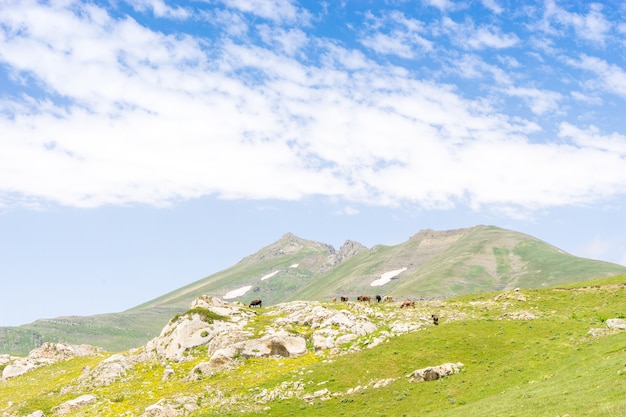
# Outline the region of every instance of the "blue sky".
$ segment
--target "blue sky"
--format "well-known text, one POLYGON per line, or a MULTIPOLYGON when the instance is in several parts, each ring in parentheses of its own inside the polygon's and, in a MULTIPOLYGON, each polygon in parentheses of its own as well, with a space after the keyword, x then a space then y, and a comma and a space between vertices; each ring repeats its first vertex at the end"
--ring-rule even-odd
POLYGON ((289 232, 338 247, 349 238, 367 245, 400 243, 422 229, 445 230, 487 223, 531 234, 573 254, 626 265, 625 207, 626 203, 626 6, 625 2, 472 0, 306 1, 274 0, 136 1, 8 0, 0 1, 0 278, 1 284, 0 325, 15 325, 62 315, 85 315, 124 310, 225 268, 289 232))

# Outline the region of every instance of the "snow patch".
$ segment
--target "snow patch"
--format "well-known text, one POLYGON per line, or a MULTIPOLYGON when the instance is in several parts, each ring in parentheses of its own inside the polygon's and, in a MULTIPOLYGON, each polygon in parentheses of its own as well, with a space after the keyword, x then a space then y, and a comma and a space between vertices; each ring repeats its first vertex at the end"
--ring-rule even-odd
POLYGON ((280 272, 282 271, 278 270, 268 274, 267 274, 262 277, 261 276, 261 281, 268 279, 274 276, 280 272))
POLYGON ((290 268, 298 268, 299 266, 299 264, 294 264, 290 266, 288 267, 290 268))
POLYGON ((236 298, 242 296, 249 291, 252 287, 253 286, 246 286, 244 287, 230 291, 223 296, 223 299, 229 299, 236 298))
POLYGON ((376 286, 382 286, 390 282, 392 278, 407 270, 407 268, 405 267, 400 269, 387 272, 382 274, 380 278, 374 281, 369 285, 373 287, 376 286))

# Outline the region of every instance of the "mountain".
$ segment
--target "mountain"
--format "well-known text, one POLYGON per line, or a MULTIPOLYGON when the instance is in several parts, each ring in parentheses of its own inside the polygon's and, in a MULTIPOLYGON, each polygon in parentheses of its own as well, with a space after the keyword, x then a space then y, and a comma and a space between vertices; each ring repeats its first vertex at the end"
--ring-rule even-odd
POLYGON ((288 232, 274 243, 243 259, 231 267, 124 312, 83 317, 61 317, 49 320, 39 320, 27 325, 0 329, 0 352, 24 354, 45 341, 93 344, 113 352, 141 345, 159 332, 172 316, 185 311, 192 300, 204 294, 218 296, 227 300, 248 303, 255 298, 262 298, 264 306, 295 300, 329 300, 334 297, 346 296, 353 299, 362 294, 390 295, 397 299, 441 299, 457 295, 520 288, 538 288, 626 273, 626 267, 606 262, 576 257, 529 235, 492 226, 478 226, 469 228, 445 231, 423 230, 409 238, 406 242, 393 246, 378 245, 368 248, 354 241, 346 241, 338 250, 327 244, 303 239, 288 232))

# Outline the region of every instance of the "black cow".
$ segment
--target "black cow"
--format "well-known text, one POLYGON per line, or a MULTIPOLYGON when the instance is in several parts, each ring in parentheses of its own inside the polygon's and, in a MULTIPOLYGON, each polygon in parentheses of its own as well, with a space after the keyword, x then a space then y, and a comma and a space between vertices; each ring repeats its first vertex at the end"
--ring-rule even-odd
POLYGON ((380 303, 382 299, 383 298, 379 295, 376 295, 375 298, 378 303, 380 303))
POLYGON ((431 316, 433 320, 433 324, 436 325, 440 324, 439 323, 439 317, 437 315, 433 314, 431 316))
POLYGON ((256 307, 254 306, 262 307, 262 300, 260 299, 255 299, 250 302, 249 307, 256 307))

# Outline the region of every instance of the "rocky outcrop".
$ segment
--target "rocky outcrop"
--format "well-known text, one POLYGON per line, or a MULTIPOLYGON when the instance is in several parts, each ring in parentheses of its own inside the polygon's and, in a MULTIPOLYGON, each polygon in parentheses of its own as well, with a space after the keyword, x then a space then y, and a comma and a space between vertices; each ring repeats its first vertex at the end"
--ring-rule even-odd
POLYGON ((332 265, 336 265, 362 252, 369 250, 365 246, 355 241, 347 240, 341 247, 338 251, 332 250, 328 258, 328 264, 332 265))
POLYGON ((363 314, 356 314, 346 309, 339 310, 329 309, 320 304, 309 302, 293 302, 279 305, 274 314, 287 316, 277 318, 274 322, 274 326, 281 327, 292 325, 308 326, 313 330, 312 341, 316 351, 330 349, 352 341, 361 336, 367 335, 377 330, 377 326, 368 317, 374 315, 373 309, 364 308, 363 314))
POLYGON ((119 354, 114 354, 100 363, 93 370, 89 370, 78 378, 79 380, 92 386, 101 386, 108 385, 125 376, 128 371, 132 370, 134 366, 138 361, 136 357, 119 354))
POLYGON ((40 347, 32 350, 26 358, 7 357, 1 359, 6 365, 3 370, 0 380, 6 380, 26 373, 36 368, 54 363, 76 357, 89 356, 96 355, 102 353, 102 349, 87 345, 74 345, 62 343, 50 343, 46 342, 40 347))
POLYGON ((59 415, 63 415, 71 413, 79 409, 93 404, 97 401, 97 397, 92 394, 87 394, 65 402, 60 405, 51 409, 53 413, 59 415))
POLYGON ((166 360, 181 361, 185 359, 185 352, 199 346, 207 346, 209 353, 246 339, 252 335, 248 332, 243 331, 244 326, 255 313, 249 311, 242 303, 227 303, 217 297, 201 296, 193 302, 188 312, 175 318, 162 330, 161 334, 146 345, 146 350, 155 352, 158 357, 166 360))
POLYGON ((414 382, 431 381, 435 380, 451 375, 458 373, 464 365, 460 363, 446 363, 441 365, 428 367, 426 368, 416 370, 406 376, 409 380, 409 382, 414 382))

